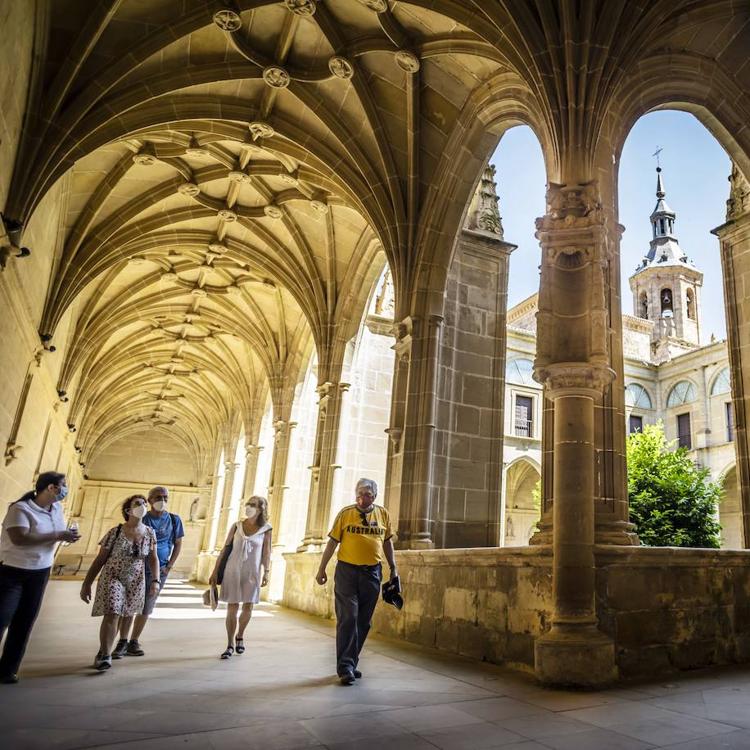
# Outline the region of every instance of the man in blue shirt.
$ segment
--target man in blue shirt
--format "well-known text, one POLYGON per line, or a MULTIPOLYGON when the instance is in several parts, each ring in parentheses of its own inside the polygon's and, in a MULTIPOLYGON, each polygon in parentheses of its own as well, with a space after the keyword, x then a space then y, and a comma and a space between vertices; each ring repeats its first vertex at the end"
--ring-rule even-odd
POLYGON ((168 491, 165 487, 158 486, 151 489, 148 496, 150 511, 143 517, 142 522, 154 530, 157 541, 157 552, 160 568, 160 578, 158 592, 153 592, 151 588, 150 569, 146 565, 146 596, 143 613, 133 618, 121 618, 120 631, 120 639, 112 653, 113 658, 118 659, 124 656, 143 656, 144 652, 139 643, 139 639, 169 574, 181 552, 184 529, 180 516, 167 511, 168 491), (134 618, 134 624, 130 635, 130 629, 134 618))

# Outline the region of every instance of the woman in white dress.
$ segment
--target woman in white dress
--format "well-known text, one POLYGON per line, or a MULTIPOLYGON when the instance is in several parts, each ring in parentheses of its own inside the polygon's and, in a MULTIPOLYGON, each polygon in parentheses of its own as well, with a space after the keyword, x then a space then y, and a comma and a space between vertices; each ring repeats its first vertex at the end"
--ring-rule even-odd
POLYGON ((231 527, 223 550, 218 559, 208 582, 212 585, 221 584, 219 600, 227 603, 226 628, 228 641, 226 649, 219 658, 228 659, 235 653, 241 654, 245 651, 244 632, 252 616, 253 605, 259 601, 261 587, 267 586, 271 565, 271 526, 267 523, 268 507, 266 497, 252 496, 245 504, 246 518, 231 527), (225 559, 222 577, 220 573, 223 559, 225 559), (239 614, 240 603, 242 608, 239 614))

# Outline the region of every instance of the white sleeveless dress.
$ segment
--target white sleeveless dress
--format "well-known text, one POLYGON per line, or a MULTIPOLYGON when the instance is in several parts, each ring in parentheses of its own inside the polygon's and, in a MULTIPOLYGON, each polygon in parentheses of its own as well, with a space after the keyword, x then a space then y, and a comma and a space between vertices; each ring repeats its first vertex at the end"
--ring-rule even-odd
POLYGON ((270 525, 266 524, 253 534, 249 536, 245 535, 241 521, 236 524, 231 553, 226 564, 219 597, 220 601, 228 603, 257 603, 260 597, 261 571, 262 554, 265 536, 271 529, 270 525))

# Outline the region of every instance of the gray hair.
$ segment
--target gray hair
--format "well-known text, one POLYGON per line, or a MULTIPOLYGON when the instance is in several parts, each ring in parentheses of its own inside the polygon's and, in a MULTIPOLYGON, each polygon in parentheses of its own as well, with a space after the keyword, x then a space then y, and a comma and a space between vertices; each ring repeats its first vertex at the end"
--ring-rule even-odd
POLYGON ((355 489, 355 494, 359 489, 361 487, 367 487, 372 491, 373 497, 377 497, 378 491, 377 483, 373 480, 368 478, 361 478, 357 481, 355 489))
POLYGON ((149 499, 158 494, 168 494, 168 488, 161 486, 156 486, 151 488, 148 494, 149 499))

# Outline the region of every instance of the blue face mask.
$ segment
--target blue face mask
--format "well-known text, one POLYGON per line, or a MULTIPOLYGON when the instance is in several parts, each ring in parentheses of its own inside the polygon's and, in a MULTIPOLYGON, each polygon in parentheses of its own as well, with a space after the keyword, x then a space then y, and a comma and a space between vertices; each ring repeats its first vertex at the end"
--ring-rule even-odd
POLYGON ((66 497, 68 493, 68 486, 61 486, 59 490, 54 499, 59 502, 63 501, 66 497))

